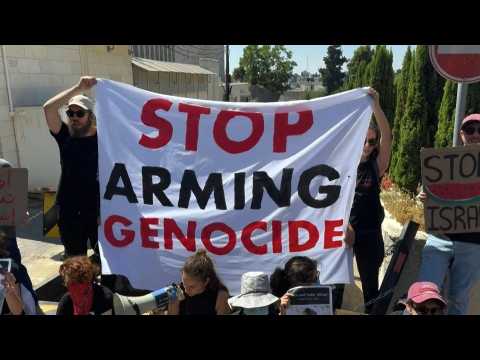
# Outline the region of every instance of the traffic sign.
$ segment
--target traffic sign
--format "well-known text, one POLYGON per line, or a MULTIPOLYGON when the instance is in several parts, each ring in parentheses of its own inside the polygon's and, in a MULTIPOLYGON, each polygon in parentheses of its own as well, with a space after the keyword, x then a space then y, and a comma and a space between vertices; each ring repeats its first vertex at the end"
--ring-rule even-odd
POLYGON ((430 45, 429 52, 431 61, 435 69, 444 77, 456 82, 471 83, 480 81, 480 45, 430 45))

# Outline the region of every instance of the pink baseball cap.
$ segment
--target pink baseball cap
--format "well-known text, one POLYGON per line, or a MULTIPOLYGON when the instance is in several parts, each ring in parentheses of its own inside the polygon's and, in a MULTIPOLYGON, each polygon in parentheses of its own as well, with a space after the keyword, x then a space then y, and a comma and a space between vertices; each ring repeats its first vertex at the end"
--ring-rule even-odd
POLYGON ((428 300, 435 299, 441 302, 446 305, 446 302, 440 294, 439 289, 437 285, 431 282, 416 282, 410 286, 407 297, 407 301, 411 300, 417 304, 422 303, 428 300))
POLYGON ((480 114, 471 114, 464 118, 461 124, 461 128, 463 128, 466 123, 474 121, 479 122, 480 122, 480 114))

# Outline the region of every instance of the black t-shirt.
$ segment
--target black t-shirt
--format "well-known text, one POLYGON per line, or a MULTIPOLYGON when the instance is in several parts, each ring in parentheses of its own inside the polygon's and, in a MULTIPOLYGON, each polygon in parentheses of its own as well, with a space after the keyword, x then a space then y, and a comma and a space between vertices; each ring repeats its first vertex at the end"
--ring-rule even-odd
POLYGON ((65 216, 77 216, 79 213, 96 218, 99 214, 99 203, 100 205, 98 174, 98 146, 97 135, 82 137, 72 137, 69 132, 67 125, 62 122, 61 128, 58 134, 51 133, 57 142, 59 147, 62 172, 57 194, 57 203, 60 207, 60 212, 65 216))
POLYGON ((378 166, 376 166, 376 159, 371 158, 367 161, 359 164, 357 172, 357 184, 355 190, 355 194, 350 216, 350 223, 356 231, 375 230, 381 228, 381 224, 384 216, 384 211, 380 201, 380 187, 378 170, 378 166))
POLYGON ((193 296, 190 296, 186 294, 182 283, 180 286, 184 293, 185 299, 182 301, 180 301, 180 306, 179 315, 216 315, 216 303, 217 299, 218 291, 214 291, 210 289, 206 289, 203 293, 193 296))
MULTIPOLYGON (((93 297, 92 308, 90 312, 96 315, 101 315, 108 311, 113 311, 113 293, 107 288, 101 285, 94 283, 93 286, 93 297)), ((74 312, 73 307, 73 303, 69 293, 67 291, 60 300, 58 306, 56 315, 73 315, 74 312)))

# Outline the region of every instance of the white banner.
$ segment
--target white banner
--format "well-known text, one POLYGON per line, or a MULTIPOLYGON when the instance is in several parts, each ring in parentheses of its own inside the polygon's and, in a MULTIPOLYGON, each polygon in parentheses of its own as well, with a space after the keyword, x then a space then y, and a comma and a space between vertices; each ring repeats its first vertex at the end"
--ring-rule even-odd
POLYGON ((315 100, 271 103, 230 103, 192 99, 156 94, 129 85, 101 79, 96 86, 96 112, 98 121, 101 218, 99 236, 103 274, 126 274, 134 287, 154 290, 180 280, 180 271, 185 259, 199 249, 205 249, 215 262, 219 276, 233 295, 239 292, 241 275, 248 271, 263 271, 271 274, 276 266, 282 266, 290 258, 297 255, 308 256, 318 261, 321 284, 353 282, 352 251, 345 248, 343 241, 356 185, 356 174, 371 114, 371 100, 364 89, 357 89, 315 100))

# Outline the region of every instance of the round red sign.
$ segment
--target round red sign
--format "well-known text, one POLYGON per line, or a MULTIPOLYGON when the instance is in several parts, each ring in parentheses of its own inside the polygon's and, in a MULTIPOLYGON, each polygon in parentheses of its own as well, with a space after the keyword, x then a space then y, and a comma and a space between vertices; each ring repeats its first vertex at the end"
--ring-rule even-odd
POLYGON ((430 45, 429 50, 431 61, 436 70, 445 78, 458 82, 470 83, 480 81, 480 45, 430 45))

